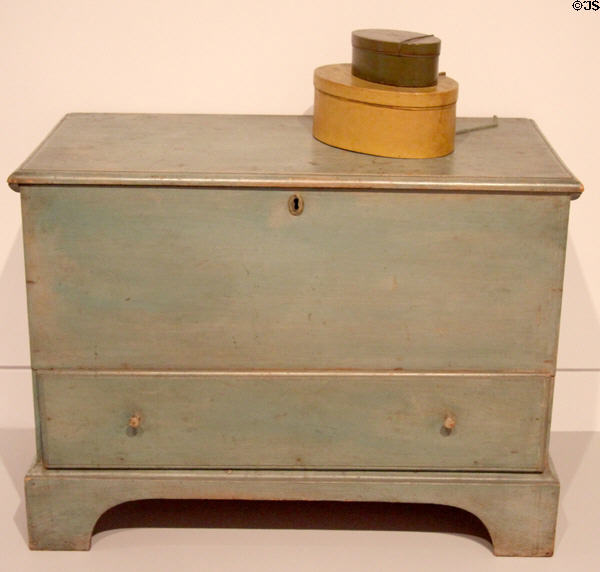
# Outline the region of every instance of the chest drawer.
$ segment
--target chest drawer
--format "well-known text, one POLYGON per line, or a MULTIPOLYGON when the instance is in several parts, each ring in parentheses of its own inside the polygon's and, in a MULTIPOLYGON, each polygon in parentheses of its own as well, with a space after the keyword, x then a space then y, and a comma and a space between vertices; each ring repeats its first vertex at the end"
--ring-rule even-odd
POLYGON ((532 471, 544 469, 552 378, 529 375, 445 375, 308 373, 264 374, 191 373, 187 374, 65 373, 37 372, 36 377, 44 465, 56 468, 284 468, 513 470, 532 471))

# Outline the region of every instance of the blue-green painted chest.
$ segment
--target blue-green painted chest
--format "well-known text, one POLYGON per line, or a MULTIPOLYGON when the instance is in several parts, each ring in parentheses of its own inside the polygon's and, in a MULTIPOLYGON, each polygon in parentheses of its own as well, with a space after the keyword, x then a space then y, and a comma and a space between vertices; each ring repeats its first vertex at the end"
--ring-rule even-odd
MULTIPOLYGON (((70 114, 8 181, 21 192, 38 437, 39 472, 51 482, 92 468, 99 475, 133 479, 150 488, 137 469, 153 469, 161 479, 185 470, 199 480, 233 471, 253 478, 329 471, 357 476, 383 470, 397 480, 415 471, 455 475, 519 475, 547 486, 547 447, 556 356, 569 203, 582 190, 529 120, 501 120, 497 128, 458 135, 455 154, 436 160, 400 160, 377 158, 331 148, 312 139, 308 117, 111 115, 70 114)), ((284 479, 275 498, 297 498, 300 492, 284 479)), ((337 498, 343 487, 327 494, 318 482, 307 498, 337 498)), ((249 498, 223 482, 224 496, 249 498)), ((55 547, 57 541, 40 540, 42 547, 55 547)))

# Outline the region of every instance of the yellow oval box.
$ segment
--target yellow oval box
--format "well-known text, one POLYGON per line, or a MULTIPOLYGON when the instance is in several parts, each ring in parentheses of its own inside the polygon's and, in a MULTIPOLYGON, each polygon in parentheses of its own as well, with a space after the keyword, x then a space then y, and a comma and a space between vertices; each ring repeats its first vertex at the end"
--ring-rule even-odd
POLYGON ((442 74, 438 78, 437 86, 413 88, 391 86, 367 81, 352 75, 351 64, 334 64, 317 68, 314 73, 315 94, 313 132, 314 137, 327 144, 345 149, 373 155, 400 158, 431 158, 447 155, 454 150, 456 103, 458 95, 458 83, 442 74))

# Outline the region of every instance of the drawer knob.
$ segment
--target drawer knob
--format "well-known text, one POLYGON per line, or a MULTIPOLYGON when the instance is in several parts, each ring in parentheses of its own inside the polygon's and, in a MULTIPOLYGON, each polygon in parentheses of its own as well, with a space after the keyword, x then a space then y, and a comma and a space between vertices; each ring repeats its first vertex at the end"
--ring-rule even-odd
POLYGON ((139 414, 133 414, 129 419, 127 429, 127 436, 135 436, 138 434, 138 430, 140 430, 141 422, 141 418, 139 414))
POLYGON ((449 435, 452 432, 456 425, 456 420, 455 416, 451 414, 447 414, 444 420, 442 430, 445 435, 449 435))

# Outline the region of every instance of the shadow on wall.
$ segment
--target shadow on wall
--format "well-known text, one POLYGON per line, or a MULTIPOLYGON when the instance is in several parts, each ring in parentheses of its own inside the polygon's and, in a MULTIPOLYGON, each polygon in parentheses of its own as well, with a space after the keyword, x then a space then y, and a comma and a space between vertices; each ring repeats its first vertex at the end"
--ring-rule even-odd
POLYGON ((584 271, 573 239, 569 236, 567 243, 567 249, 564 288, 564 293, 561 322, 562 327, 559 343, 559 354, 558 363, 559 369, 591 369, 600 370, 600 353, 598 349, 600 345, 600 308, 596 308, 591 290, 587 283, 584 271))
POLYGON ((0 433, 0 463, 4 466, 12 481, 13 485, 19 494, 20 502, 13 519, 15 524, 27 545, 27 527, 24 496, 24 478, 25 474, 32 464, 35 457, 35 432, 33 428, 1 428, 0 433))
POLYGON ((600 425, 600 413, 598 409, 600 387, 597 381, 600 367, 600 313, 597 309, 573 240, 570 236, 567 243, 567 250, 563 300, 559 344, 557 382, 555 397, 555 406, 570 426, 576 423, 577 429, 593 429, 600 425), (578 384, 577 389, 566 382, 571 380, 578 384))
POLYGON ((28 367, 30 359, 29 354, 27 312, 22 232, 20 228, 14 238, 7 257, 0 275, 0 321, 1 327, 0 331, 2 336, 0 340, 0 367, 15 366, 28 367))
MULTIPOLYGON (((569 496, 569 492, 586 457, 589 464, 593 459, 593 453, 589 455, 588 451, 598 433, 587 431, 569 431, 567 432, 552 432, 550 442, 550 452, 560 483, 559 513, 556 543, 557 550, 569 526, 569 521, 572 516, 565 510, 566 500, 569 496)), ((576 496, 585 497, 585 493, 576 492, 576 496)), ((592 495, 591 490, 587 495, 592 495)))

